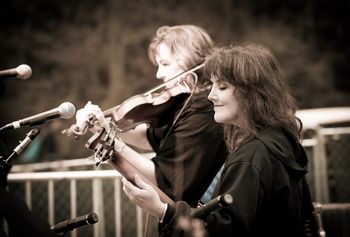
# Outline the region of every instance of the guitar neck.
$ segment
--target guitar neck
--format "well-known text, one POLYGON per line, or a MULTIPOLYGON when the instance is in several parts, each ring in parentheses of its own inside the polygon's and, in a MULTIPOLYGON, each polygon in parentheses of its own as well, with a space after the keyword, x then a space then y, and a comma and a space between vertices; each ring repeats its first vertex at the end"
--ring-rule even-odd
POLYGON ((117 153, 116 155, 116 152, 110 160, 109 158, 109 161, 110 165, 114 167, 120 174, 134 184, 135 184, 134 179, 135 174, 139 175, 147 184, 151 185, 154 190, 156 191, 159 196, 161 201, 167 203, 171 205, 174 205, 175 203, 172 199, 163 192, 157 185, 152 182, 143 174, 132 164, 124 157, 117 153))
POLYGON ((107 133, 104 128, 99 132, 94 134, 87 142, 85 146, 95 152, 94 157, 101 162, 106 160, 124 177, 130 181, 135 184, 134 179, 135 175, 138 175, 158 193, 160 200, 166 203, 173 205, 175 204, 173 200, 164 193, 156 184, 152 182, 139 170, 123 156, 119 153, 114 151, 114 140, 120 131, 115 125, 111 124, 110 131, 107 133))

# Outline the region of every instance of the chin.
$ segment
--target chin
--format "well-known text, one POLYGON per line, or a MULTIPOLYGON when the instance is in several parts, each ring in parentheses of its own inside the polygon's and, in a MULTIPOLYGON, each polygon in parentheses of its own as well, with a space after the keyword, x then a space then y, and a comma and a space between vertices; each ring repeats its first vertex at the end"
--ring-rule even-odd
POLYGON ((214 120, 218 123, 225 123, 225 119, 221 118, 223 117, 218 116, 214 116, 214 120))

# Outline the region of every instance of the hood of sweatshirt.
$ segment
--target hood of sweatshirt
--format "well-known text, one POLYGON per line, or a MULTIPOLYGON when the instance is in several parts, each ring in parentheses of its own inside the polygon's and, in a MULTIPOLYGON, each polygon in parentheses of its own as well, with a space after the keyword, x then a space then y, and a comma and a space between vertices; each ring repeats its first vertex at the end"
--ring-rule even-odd
POLYGON ((308 160, 307 155, 303 147, 295 136, 290 132, 286 130, 274 129, 267 129, 260 132, 257 137, 267 148, 274 156, 274 157, 278 159, 294 174, 298 176, 304 176, 307 172, 308 164, 308 160))

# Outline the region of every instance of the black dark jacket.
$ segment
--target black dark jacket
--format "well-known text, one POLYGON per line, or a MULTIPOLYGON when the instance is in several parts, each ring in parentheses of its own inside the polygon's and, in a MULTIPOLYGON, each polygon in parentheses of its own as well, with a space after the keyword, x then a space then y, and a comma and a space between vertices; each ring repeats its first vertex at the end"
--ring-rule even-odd
POLYGON ((183 104, 180 104, 176 110, 175 117, 180 113, 178 118, 172 126, 173 120, 167 126, 160 128, 150 128, 148 131, 148 138, 157 155, 152 160, 155 165, 155 172, 158 186, 171 198, 176 201, 184 200, 192 206, 196 206, 198 200, 204 192, 215 175, 224 162, 228 154, 224 140, 222 126, 214 121, 214 113, 212 104, 208 100, 205 94, 201 95, 195 95, 190 102, 181 113, 180 112, 183 104))
MULTIPOLYGON (((260 132, 256 138, 243 145, 228 157, 220 180, 214 192, 214 197, 220 194, 230 193, 233 198, 233 204, 210 215, 205 219, 206 229, 210 236, 233 236, 237 237, 262 236, 270 236, 298 237, 304 235, 304 226, 305 218, 311 214, 311 200, 308 186, 305 180, 308 161, 304 149, 292 135, 286 131, 269 129, 260 132)), ((163 236, 172 236, 174 222, 180 214, 190 213, 189 208, 184 202, 178 202, 175 207, 169 207, 167 211, 165 221, 160 229, 163 236)))

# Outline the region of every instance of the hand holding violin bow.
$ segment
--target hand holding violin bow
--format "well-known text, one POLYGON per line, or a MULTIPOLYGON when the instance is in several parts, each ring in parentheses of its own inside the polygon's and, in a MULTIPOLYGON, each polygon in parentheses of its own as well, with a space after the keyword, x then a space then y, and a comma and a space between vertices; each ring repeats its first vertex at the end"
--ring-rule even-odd
POLYGON ((175 111, 175 107, 181 104, 193 94, 195 86, 196 87, 198 75, 194 72, 205 65, 201 64, 176 76, 168 81, 150 90, 143 94, 133 96, 117 106, 102 112, 98 106, 88 102, 83 109, 78 110, 76 118, 76 123, 69 128, 61 132, 69 136, 73 135, 76 138, 85 134, 89 129, 93 132, 98 131, 98 122, 103 127, 108 126, 108 121, 102 119, 108 117, 124 132, 136 127, 138 125, 144 123, 149 124, 153 127, 160 127, 166 124, 173 115, 173 111, 175 111))
MULTIPOLYGON (((88 131, 95 133, 88 141, 85 146, 94 151, 93 157, 97 165, 104 161, 106 161, 122 174, 128 181, 134 182, 134 178, 136 174, 138 175, 157 192, 162 201, 168 203, 174 203, 157 185, 154 175, 154 165, 150 160, 126 145, 120 138, 125 133, 141 124, 147 124, 155 128, 169 125, 170 120, 174 125, 179 116, 186 107, 194 92, 197 81, 197 75, 193 72, 204 65, 200 65, 190 70, 185 72, 143 94, 134 96, 128 99, 119 105, 103 112, 98 106, 88 102, 83 109, 78 110, 76 117, 76 124, 72 125, 68 130, 62 131, 68 135, 72 135, 76 138, 83 135, 88 131), (142 161, 142 166, 137 165, 142 161)), ((143 142, 137 141, 139 145, 143 142)), ((130 141, 124 140, 129 144, 130 141)))

